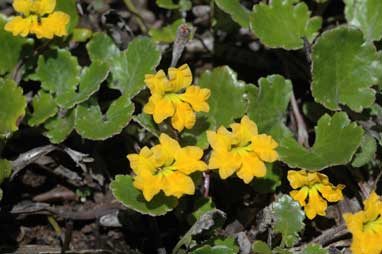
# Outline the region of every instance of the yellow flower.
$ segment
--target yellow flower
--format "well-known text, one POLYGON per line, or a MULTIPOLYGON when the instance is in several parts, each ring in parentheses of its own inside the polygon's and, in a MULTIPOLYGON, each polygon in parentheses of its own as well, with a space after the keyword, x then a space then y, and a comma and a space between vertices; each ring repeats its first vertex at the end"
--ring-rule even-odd
POLYGON ((20 35, 24 37, 30 34, 35 34, 39 38, 44 38, 51 39, 55 36, 67 36, 67 26, 70 20, 70 16, 63 12, 58 11, 54 12, 56 4, 56 0, 13 0, 13 6, 15 10, 24 15, 14 17, 5 25, 4 30, 11 32, 15 36, 20 35))
POLYGON ((290 192, 291 197, 298 202, 303 207, 308 218, 311 219, 315 218, 317 214, 318 215, 325 216, 327 207, 327 201, 332 202, 336 202, 343 199, 342 191, 345 187, 344 185, 340 184, 335 187, 334 185, 330 183, 328 177, 322 173, 314 172, 308 172, 304 170, 297 171, 293 170, 289 170, 287 178, 290 184, 293 189, 300 189, 298 190, 294 190, 290 192))
POLYGON ((171 116, 171 122, 173 127, 180 132, 185 128, 190 129, 195 125, 196 117, 195 112, 209 112, 209 104, 206 102, 210 95, 210 90, 205 88, 201 88, 192 84, 192 74, 189 66, 185 64, 178 68, 171 67, 168 71, 169 78, 167 78, 165 73, 161 70, 154 75, 150 74, 145 76, 145 82, 151 93, 148 103, 145 105, 143 110, 145 113, 153 115, 154 121, 158 124, 171 116))
POLYGON ((351 233, 352 233, 353 237, 351 248, 353 254, 382 254, 382 202, 379 196, 374 192, 370 194, 369 198, 364 201, 364 210, 358 212, 354 214, 344 214, 344 218, 348 228, 351 233))
POLYGON ((278 146, 277 142, 272 139, 272 137, 264 134, 258 134, 257 125, 246 116, 244 116, 239 123, 234 123, 230 125, 232 131, 228 131, 225 127, 220 127, 217 132, 211 131, 207 131, 207 135, 208 141, 213 150, 209 162, 209 169, 219 169, 219 174, 222 179, 226 179, 234 173, 246 183, 251 182, 254 177, 263 177, 266 173, 266 167, 264 162, 273 162, 278 159, 278 155, 275 150, 278 146))
POLYGON ((207 170, 207 165, 201 159, 203 155, 203 150, 194 146, 180 147, 177 141, 164 134, 160 134, 160 143, 151 148, 146 147, 142 148, 139 154, 130 154, 127 156, 130 162, 130 166, 135 174, 134 181, 134 185, 137 189, 142 190, 145 199, 149 201, 162 190, 166 196, 174 196, 179 198, 185 194, 194 195, 195 187, 193 181, 188 175, 194 172, 207 170))

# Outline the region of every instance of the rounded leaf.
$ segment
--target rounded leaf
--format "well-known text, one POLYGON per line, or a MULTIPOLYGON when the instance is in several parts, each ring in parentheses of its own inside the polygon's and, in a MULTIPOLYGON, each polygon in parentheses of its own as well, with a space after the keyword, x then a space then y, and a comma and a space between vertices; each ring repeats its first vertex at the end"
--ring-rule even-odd
POLYGON ((123 205, 140 213, 155 216, 163 215, 170 211, 174 209, 178 203, 176 197, 167 197, 162 193, 157 195, 149 202, 146 201, 141 191, 137 189, 133 186, 133 178, 128 175, 117 175, 110 185, 112 192, 116 199, 120 201, 123 205))
POLYGON ((378 60, 376 48, 372 44, 364 43, 362 32, 352 27, 343 26, 324 32, 313 46, 312 65, 313 63, 312 72, 313 77, 312 92, 315 100, 331 110, 338 110, 340 104, 345 104, 353 110, 359 112, 364 108, 372 105, 375 99, 375 92, 370 86, 377 84, 379 80, 378 72, 382 70, 381 64, 378 60))

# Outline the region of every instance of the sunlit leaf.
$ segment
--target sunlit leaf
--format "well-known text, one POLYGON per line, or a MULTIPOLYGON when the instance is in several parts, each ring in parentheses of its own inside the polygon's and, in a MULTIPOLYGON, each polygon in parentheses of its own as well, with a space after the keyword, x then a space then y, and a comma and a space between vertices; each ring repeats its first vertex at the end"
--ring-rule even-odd
POLYGON ((175 41, 176 37, 177 29, 180 25, 185 23, 184 19, 179 19, 167 26, 160 28, 153 28, 149 30, 149 34, 152 38, 154 41, 159 42, 170 43, 174 41, 175 41))
POLYGON ((253 250, 255 254, 272 254, 272 251, 268 245, 264 242, 260 240, 256 240, 253 244, 252 249, 253 250))
POLYGON ((378 0, 361 0, 363 1, 355 0, 344 0, 345 4, 345 15, 347 20, 350 25, 357 27, 361 29, 366 39, 372 41, 374 40, 377 41, 382 39, 382 17, 381 13, 382 9, 382 1, 378 0))

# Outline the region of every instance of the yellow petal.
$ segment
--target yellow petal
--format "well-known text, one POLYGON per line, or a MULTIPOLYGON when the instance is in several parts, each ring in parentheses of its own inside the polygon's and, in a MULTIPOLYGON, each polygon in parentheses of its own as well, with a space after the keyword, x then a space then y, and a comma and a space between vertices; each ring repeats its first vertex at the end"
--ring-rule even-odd
POLYGON ((129 159, 131 169, 133 170, 135 174, 139 174, 142 171, 154 172, 156 167, 153 160, 153 154, 151 150, 147 147, 143 147, 140 152, 139 154, 131 154, 127 155, 128 161, 129 159))
POLYGON ((41 23, 41 27, 42 31, 36 32, 37 37, 41 36, 42 38, 46 38, 50 39, 54 36, 56 36, 60 37, 68 35, 67 29, 67 25, 68 25, 70 20, 70 16, 63 12, 58 11, 51 14, 47 17, 46 18, 42 18, 41 23))
POLYGON ((185 128, 190 129, 194 126, 196 121, 196 117, 194 112, 190 106, 190 105, 186 103, 181 102, 176 104, 175 114, 173 115, 172 120, 172 126, 179 132, 180 132, 185 128))
POLYGON ((318 188, 319 192, 321 193, 324 198, 330 202, 336 202, 342 200, 343 200, 343 196, 342 191, 345 187, 345 186, 341 184, 337 186, 336 187, 331 184, 321 184, 318 188))
POLYGON ((178 142, 174 139, 170 137, 166 134, 162 133, 159 138, 162 150, 166 153, 166 155, 169 159, 170 161, 166 164, 172 163, 175 157, 181 150, 181 148, 178 142))
POLYGON ((33 2, 33 0, 14 0, 13 3, 13 7, 16 11, 25 15, 25 16, 29 16, 30 13, 32 8, 33 2))
POLYGON ((166 196, 174 196, 178 198, 179 198, 185 194, 192 195, 195 191, 195 187, 193 182, 191 178, 181 173, 175 171, 164 175, 164 181, 163 190, 166 196))
POLYGON ((266 167, 264 163, 253 153, 248 153, 241 156, 242 164, 240 168, 237 172, 237 176, 243 180, 246 184, 250 183, 254 177, 262 177, 266 175, 266 167))
POLYGON ((308 187, 304 187, 299 190, 294 190, 290 192, 290 196, 295 200, 299 202, 300 206, 304 207, 306 204, 306 198, 308 197, 309 189, 308 187))
POLYGON ((149 102, 145 105, 143 109, 144 113, 153 115, 154 122, 158 124, 164 121, 165 119, 174 115, 175 109, 174 104, 168 99, 157 94, 153 94, 149 99, 149 102))
POLYGON ((355 214, 347 213, 343 215, 346 225, 350 232, 357 235, 357 234, 361 234, 363 230, 363 226, 364 220, 363 212, 362 211, 355 214))
POLYGON ((257 135, 252 138, 252 144, 251 146, 254 152, 259 156, 261 160, 268 162, 273 162, 277 160, 278 158, 278 154, 275 149, 277 148, 278 144, 275 140, 273 140, 271 136, 263 134, 259 135, 257 135))
POLYGON ((297 189, 302 187, 304 186, 308 186, 309 184, 309 182, 307 180, 307 175, 308 173, 304 170, 298 170, 300 171, 293 170, 289 170, 288 173, 287 178, 290 184, 293 189, 297 189))
POLYGON ((245 116, 241 119, 241 123, 234 123, 230 125, 233 135, 238 139, 240 144, 242 145, 246 145, 251 141, 254 136, 257 136, 258 132, 258 129, 256 124, 247 117, 249 116, 245 116))
POLYGON ((217 132, 211 131, 207 131, 207 139, 213 150, 217 151, 221 151, 223 152, 228 151, 232 148, 231 147, 233 141, 233 137, 231 133, 225 128, 222 125, 218 130, 217 132))
POLYGON ((12 33, 15 36, 20 35, 24 37, 25 37, 30 33, 30 29, 32 20, 29 16, 29 18, 23 18, 19 16, 15 16, 17 17, 13 17, 10 21, 9 20, 6 24, 4 28, 4 30, 5 30, 12 33))
POLYGON ((309 199, 305 207, 304 208, 306 214, 308 218, 312 220, 314 218, 318 215, 324 216, 326 215, 327 203, 319 194, 317 190, 313 188, 309 190, 309 199))
POLYGON ((203 171, 207 170, 207 166, 205 162, 201 161, 201 159, 203 155, 203 150, 198 147, 194 146, 189 146, 181 149, 175 156, 175 161, 174 166, 177 170, 182 172, 187 175, 188 175, 196 171, 203 171))
POLYGON ((178 91, 191 85, 192 81, 192 73, 188 65, 186 63, 178 68, 176 68, 172 67, 168 69, 169 78, 171 87, 172 87, 172 91, 178 92, 178 91))
POLYGON ((159 70, 155 75, 149 74, 145 75, 145 83, 149 89, 152 95, 153 94, 157 93, 159 94, 163 96, 166 90, 166 85, 168 82, 166 75, 163 70, 159 70))
POLYGON ((31 9, 31 11, 38 14, 42 16, 43 15, 51 13, 54 11, 56 4, 56 0, 34 0, 31 9))
POLYGON ((219 174, 221 179, 225 179, 232 175, 240 167, 241 163, 240 157, 230 152, 221 152, 213 151, 211 154, 209 161, 208 168, 211 169, 217 169, 219 170, 219 174))
POLYGON ((210 90, 205 88, 201 89, 200 87, 192 85, 194 86, 188 86, 184 94, 180 95, 180 98, 191 105, 194 111, 199 112, 209 112, 209 106, 207 102, 206 103, 207 100, 210 96, 210 90))
POLYGON ((134 177, 134 181, 133 183, 134 187, 142 191, 144 197, 147 201, 151 201, 154 196, 159 193, 163 186, 163 177, 160 175, 156 176, 145 174, 140 174, 134 177))

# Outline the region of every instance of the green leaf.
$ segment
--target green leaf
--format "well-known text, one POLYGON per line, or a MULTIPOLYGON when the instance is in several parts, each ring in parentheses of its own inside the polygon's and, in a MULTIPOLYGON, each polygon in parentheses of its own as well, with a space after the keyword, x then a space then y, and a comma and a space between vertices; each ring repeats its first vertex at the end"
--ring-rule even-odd
POLYGON ((211 96, 208 101, 210 108, 209 113, 202 115, 207 117, 210 124, 211 124, 210 129, 215 129, 222 125, 227 126, 235 121, 234 120, 243 116, 246 110, 247 104, 245 89, 245 83, 237 80, 237 74, 227 66, 214 68, 211 73, 209 70, 201 75, 199 82, 200 87, 211 89, 211 96))
POLYGON ((130 121, 132 117, 134 110, 134 104, 130 100, 130 96, 124 95, 112 102, 110 106, 105 115, 103 115, 99 106, 94 100, 90 100, 77 106, 76 111, 76 117, 75 128, 78 133, 83 137, 88 139, 97 140, 104 140, 114 135, 119 134, 122 130, 130 121))
POLYGON ((109 71, 109 64, 102 62, 94 61, 90 66, 83 69, 81 75, 79 75, 81 69, 77 62, 77 58, 71 55, 69 51, 61 49, 45 56, 40 56, 36 73, 31 77, 35 80, 41 81, 41 86, 54 95, 56 103, 63 108, 69 109, 80 103, 85 101, 100 88, 101 83, 106 79, 109 71))
POLYGON ((151 115, 145 114, 146 113, 141 113, 141 114, 133 116, 133 120, 146 130, 155 136, 159 138, 160 134, 160 132, 158 128, 151 115))
POLYGON ((203 197, 198 199, 197 199, 194 204, 194 209, 195 209, 190 216, 189 222, 194 223, 205 213, 215 208, 215 204, 214 203, 210 197, 203 197))
POLYGON ((78 22, 79 18, 77 11, 77 6, 76 8, 77 1, 75 0, 57 0, 56 2, 56 6, 55 10, 64 12, 70 16, 70 22, 68 26, 68 32, 71 33, 76 26, 78 22))
POLYGON ((107 34, 103 33, 95 33, 90 41, 86 45, 89 56, 92 62, 99 61, 103 61, 111 65, 114 59, 119 58, 120 54, 120 51, 113 41, 107 34))
POLYGON ((281 161, 287 163, 290 168, 299 168, 316 171, 332 166, 345 164, 349 162, 360 144, 362 138, 363 132, 362 128, 358 127, 355 122, 351 123, 345 112, 337 112, 331 117, 326 114, 320 118, 315 129, 316 135, 316 139, 312 148, 308 150, 299 144, 298 144, 296 140, 290 137, 284 139, 281 144, 278 150, 281 161))
POLYGON ((26 104, 26 99, 23 95, 23 91, 21 87, 17 86, 13 80, 4 79, 0 79, 0 101, 1 105, 0 110, 0 138, 7 135, 11 132, 18 130, 18 122, 25 114, 26 104))
POLYGON ((272 210, 274 215, 275 221, 273 228, 276 233, 282 233, 282 242, 286 247, 291 247, 298 242, 299 238, 299 233, 303 230, 305 226, 304 222, 305 215, 298 203, 291 198, 291 197, 287 195, 283 195, 276 201, 272 205, 272 210))
POLYGON ((268 133, 279 142, 284 136, 290 135, 290 132, 284 124, 288 105, 292 94, 292 84, 290 80, 286 80, 283 76, 277 75, 271 75, 267 77, 259 79, 259 89, 253 86, 248 88, 248 94, 249 104, 247 112, 248 116, 257 124, 260 133, 268 133))
POLYGON ((310 244, 306 246, 304 250, 303 250, 301 254, 328 254, 328 250, 327 250, 323 248, 319 245, 315 244, 310 244))
POLYGON ((176 38, 177 28, 181 25, 186 23, 184 19, 178 19, 171 24, 162 28, 153 28, 149 30, 149 34, 152 38, 154 41, 159 42, 169 43, 174 42, 176 38))
MULTIPOLYGON (((0 183, 1 185, 3 181, 11 175, 12 169, 11 163, 7 160, 3 159, 0 159, 0 183)), ((1 201, 3 196, 3 192, 1 188, 0 189, 0 201, 1 201)))
POLYGON ((265 45, 271 48, 300 49, 304 46, 303 37, 312 42, 321 26, 322 20, 318 17, 310 18, 310 11, 305 3, 294 0, 274 0, 268 5, 262 2, 254 6, 253 12, 250 19, 251 19, 252 28, 254 32, 265 45))
POLYGON ((268 245, 264 242, 260 240, 256 240, 253 244, 252 249, 253 250, 255 254, 272 254, 272 251, 268 245))
POLYGON ((230 15, 231 15, 232 19, 236 22, 241 26, 245 28, 249 28, 250 20, 250 11, 241 5, 239 0, 215 0, 215 2, 219 8, 230 15))
POLYGON ((7 21, 7 18, 1 14, 0 15, 0 57, 0 74, 1 76, 7 73, 12 72, 21 58, 23 46, 26 42, 25 38, 18 36, 13 36, 12 33, 5 31, 4 27, 7 21))
POLYGON ((104 34, 97 34, 87 45, 90 57, 93 61, 96 60, 103 61, 110 64, 113 81, 110 85, 111 88, 120 90, 124 94, 128 94, 132 97, 139 93, 145 87, 144 80, 144 76, 147 74, 153 73, 155 68, 159 63, 161 57, 160 52, 155 43, 150 38, 141 37, 134 39, 129 45, 127 50, 120 52, 109 37, 104 34))
POLYGON ((156 0, 156 3, 159 7, 167 9, 175 9, 179 8, 179 5, 174 3, 173 0, 156 0))
POLYGON ((66 98, 75 93, 79 79, 80 66, 78 65, 77 58, 71 55, 69 51, 62 49, 58 49, 57 51, 53 51, 46 55, 40 55, 37 68, 35 74, 30 77, 34 80, 41 81, 41 87, 47 90, 54 95, 58 99, 57 104, 62 107, 66 107, 66 103, 65 103, 59 98, 62 96, 66 98))
POLYGON ((119 89, 123 93, 127 93, 132 97, 139 93, 145 87, 144 80, 145 75, 148 74, 153 73, 155 68, 159 63, 161 57, 160 52, 155 43, 150 38, 135 38, 129 45, 127 50, 121 52, 120 56, 113 60, 111 67, 114 82, 111 84, 111 88, 119 89))
POLYGON ((361 151, 355 155, 355 157, 352 163, 353 168, 354 167, 361 167, 365 165, 369 162, 374 159, 375 154, 377 150, 377 143, 375 139, 370 135, 369 134, 365 134, 362 139, 360 147, 361 151))
POLYGON ((72 132, 74 128, 75 120, 75 110, 71 110, 64 115, 66 116, 62 116, 62 117, 58 115, 54 118, 48 120, 44 126, 47 130, 44 134, 47 138, 48 137, 51 142, 51 143, 58 144, 63 142, 72 132))
POLYGON ((127 207, 136 211, 142 214, 147 214, 152 216, 156 216, 163 215, 172 210, 176 207, 177 203, 177 199, 174 197, 166 197, 162 192, 154 197, 149 203, 144 198, 142 192, 133 186, 133 178, 128 175, 117 175, 110 185, 113 194, 117 200, 127 207))
POLYGON ((2 184, 4 180, 10 176, 12 171, 12 167, 10 162, 8 160, 4 159, 0 159, 0 184, 2 184))
POLYGON ((234 254, 238 253, 236 252, 231 248, 228 247, 224 245, 220 245, 214 246, 212 247, 208 245, 204 245, 189 253, 194 254, 234 254))
POLYGON ((41 89, 37 95, 33 97, 32 103, 33 107, 33 113, 31 117, 28 121, 29 126, 35 126, 39 125, 43 123, 48 119, 54 116, 58 111, 58 109, 55 102, 53 97, 48 93, 47 93, 42 90, 41 89))
POLYGON ((57 104, 58 104, 65 108, 71 108, 77 104, 81 103, 89 99, 91 95, 98 91, 100 87, 102 82, 107 78, 109 71, 109 64, 102 62, 93 62, 89 67, 85 67, 82 71, 80 78, 79 84, 76 88, 76 90, 70 90, 66 93, 64 93, 57 97, 56 100, 57 104))
POLYGON ((73 31, 73 35, 71 39, 72 41, 77 42, 85 42, 89 40, 92 36, 93 33, 92 30, 85 28, 75 28, 73 31))
POLYGON ((370 107, 373 103, 375 99, 375 91, 370 87, 378 82, 379 75, 376 73, 381 70, 381 63, 379 63, 376 50, 374 46, 363 41, 362 32, 354 28, 342 26, 325 32, 322 34, 313 47, 313 53, 312 57, 313 65, 312 69, 313 75, 312 91, 315 100, 331 110, 339 110, 339 104, 344 104, 348 106, 353 110, 359 112, 365 107, 370 107))
POLYGON ((344 0, 345 6, 345 15, 347 20, 350 25, 357 27, 363 32, 365 39, 372 41, 378 41, 382 39, 382 17, 381 13, 382 9, 382 1, 378 0, 361 0, 363 1, 355 0, 344 0))

